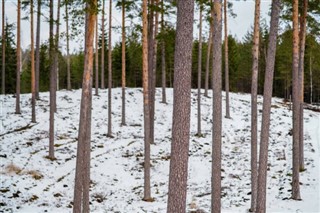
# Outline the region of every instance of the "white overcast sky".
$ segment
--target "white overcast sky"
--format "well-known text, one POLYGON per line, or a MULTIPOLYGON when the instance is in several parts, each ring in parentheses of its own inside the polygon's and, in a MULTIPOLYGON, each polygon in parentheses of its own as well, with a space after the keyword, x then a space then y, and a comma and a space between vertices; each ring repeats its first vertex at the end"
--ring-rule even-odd
MULTIPOLYGON (((254 8, 255 4, 254 0, 238 1, 234 0, 230 0, 233 4, 233 10, 237 17, 233 18, 229 16, 228 23, 228 33, 234 35, 240 41, 253 24, 254 16, 254 8)), ((9 23, 16 23, 17 13, 16 9, 17 1, 15 0, 5 0, 5 15, 9 23)), ((21 44, 23 49, 27 48, 30 44, 30 22, 22 19, 21 27, 22 25, 21 34, 21 44)), ((267 24, 269 25, 269 20, 268 11, 270 10, 271 0, 261 0, 261 19, 265 19, 267 24)), ((49 33, 49 27, 47 21, 46 23, 42 17, 41 30, 41 41, 47 40, 49 33)), ((113 25, 117 25, 120 26, 121 22, 121 15, 119 9, 113 9, 113 25)), ((194 38, 198 38, 198 14, 197 7, 195 7, 195 17, 194 34, 194 38)), ((112 35, 113 43, 117 42, 121 40, 121 36, 118 32, 114 31, 112 35)), ((77 50, 83 43, 80 44, 75 41, 71 41, 71 50, 77 50)), ((62 18, 62 22, 60 28, 60 32, 64 32, 66 27, 62 18)), ((61 49, 64 53, 65 45, 63 39, 61 42, 61 49)), ((0 6, 1 10, 1 15, 0 19, 2 24, 2 3, 0 6)), ((205 30, 203 32, 203 36, 207 38, 207 31, 205 30)), ((106 11, 107 13, 109 4, 107 0, 105 6, 106 4, 106 11)), ((28 14, 22 10, 22 16, 26 16, 28 14)), ((61 11, 61 17, 64 15, 64 8, 61 11)), ((36 27, 36 16, 34 16, 35 25, 36 27)), ((106 19, 108 18, 108 14, 106 14, 106 19)), ((209 29, 205 25, 204 28, 209 29)), ((113 6, 116 4, 114 2, 113 6)), ((102 20, 100 18, 99 22, 102 20)), ((0 27, 2 30, 2 25, 0 27)))

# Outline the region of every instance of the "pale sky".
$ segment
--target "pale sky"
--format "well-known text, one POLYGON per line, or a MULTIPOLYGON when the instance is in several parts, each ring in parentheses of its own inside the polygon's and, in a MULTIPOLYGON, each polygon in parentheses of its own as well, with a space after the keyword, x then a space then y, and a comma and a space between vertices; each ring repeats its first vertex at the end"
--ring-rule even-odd
MULTIPOLYGON (((237 17, 233 18, 229 16, 228 21, 228 33, 234 35, 240 41, 248 31, 253 24, 254 16, 254 10, 255 2, 252 0, 240 1, 230 0, 233 4, 233 10, 237 17)), ((5 0, 5 13, 6 17, 10 23, 16 23, 17 14, 16 12, 16 8, 17 0, 5 0)), ((22 20, 21 25, 22 26, 21 33, 21 44, 23 49, 27 48, 30 43, 30 22, 26 20, 22 20)), ((266 20, 267 25, 269 25, 270 18, 268 15, 268 11, 270 10, 271 0, 261 0, 261 18, 266 20)), ((49 33, 49 24, 42 17, 41 30, 41 41, 47 40, 49 33)), ((113 9, 113 25, 121 26, 121 14, 119 9, 113 9)), ((197 39, 198 37, 198 21, 199 17, 197 9, 199 7, 195 7, 195 15, 194 34, 194 38, 197 39)), ((113 44, 121 40, 121 35, 114 30, 112 34, 113 44)), ((66 27, 63 19, 62 18, 64 15, 64 9, 61 9, 61 17, 60 19, 62 22, 60 26, 60 32, 64 32, 66 27)), ((70 46, 71 51, 75 49, 79 49, 79 46, 83 46, 83 43, 78 43, 75 41, 71 41, 70 46)), ((203 37, 208 37, 208 28, 206 24, 204 24, 203 37)), ((61 50, 65 53, 65 41, 61 40, 61 50)), ((36 31, 36 13, 34 16, 34 34, 36 31)), ((106 1, 106 13, 108 13, 109 1, 106 1)), ((2 24, 2 4, 0 5, 1 11, 1 15, 0 19, 2 24)), ((27 15, 26 11, 22 11, 22 17, 27 15)), ((107 25, 108 19, 108 14, 105 15, 107 25)), ((101 17, 99 17, 99 24, 101 21, 101 17)), ((0 29, 3 29, 1 24, 0 29)), ((129 21, 125 24, 128 25, 129 21)), ((112 4, 115 6, 115 3, 112 4)), ((54 16, 56 17, 56 13, 54 16)))

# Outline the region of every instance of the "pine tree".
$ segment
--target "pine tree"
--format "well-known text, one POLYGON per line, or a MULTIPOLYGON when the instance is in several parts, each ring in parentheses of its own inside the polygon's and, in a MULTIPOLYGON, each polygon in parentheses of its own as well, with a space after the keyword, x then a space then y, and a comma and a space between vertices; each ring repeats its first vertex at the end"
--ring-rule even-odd
POLYGON ((125 101, 126 103, 126 96, 125 98, 126 92, 125 93, 126 83, 126 55, 125 57, 126 49, 126 40, 125 21, 125 0, 122 0, 122 80, 121 78, 122 86, 122 110, 121 121, 121 125, 126 125, 126 106, 125 101))
POLYGON ((270 24, 270 30, 268 48, 266 66, 263 95, 264 98, 263 103, 263 108, 261 128, 260 145, 259 161, 258 176, 258 190, 256 212, 266 212, 266 191, 267 171, 268 149, 269 139, 270 117, 271 105, 273 82, 274 70, 276 49, 278 28, 279 22, 279 17, 281 5, 281 0, 273 0, 272 3, 271 19, 270 24))
POLYGON ((20 34, 21 28, 21 0, 18 0, 17 9, 17 60, 17 65, 16 70, 17 68, 16 75, 16 109, 15 113, 18 114, 22 113, 21 112, 20 107, 20 81, 21 63, 21 40, 20 42, 21 36, 21 32, 20 34))
POLYGON ((213 123, 212 144, 212 178, 211 209, 212 212, 221 212, 221 145, 222 123, 222 94, 221 96, 222 88, 222 81, 221 77, 222 67, 221 61, 222 55, 221 47, 222 33, 222 0, 214 0, 213 37, 213 62, 212 77, 214 84, 212 85, 213 95, 213 112, 212 119, 213 123))
POLYGON ((260 21, 260 0, 256 0, 255 3, 254 31, 253 40, 253 44, 252 55, 253 59, 252 64, 252 72, 251 95, 251 206, 250 211, 254 213, 256 209, 257 189, 257 180, 258 176, 257 169, 257 137, 258 139, 257 132, 257 102, 258 80, 259 53, 260 21))
POLYGON ((35 85, 36 99, 40 99, 39 94, 39 90, 40 72, 40 36, 41 18, 41 4, 42 4, 41 0, 38 0, 37 3, 37 21, 36 38, 36 55, 35 80, 35 85))
POLYGON ((293 17, 292 15, 293 21, 293 47, 292 80, 292 87, 293 109, 293 127, 292 131, 293 138, 292 171, 293 171, 292 178, 292 199, 296 200, 300 200, 299 172, 299 132, 300 124, 299 120, 300 116, 300 100, 299 77, 298 79, 299 71, 299 34, 298 11, 298 0, 293 0, 292 5, 293 3, 293 17))
POLYGON ((83 77, 82 92, 80 113, 80 117, 78 139, 77 155, 76 164, 76 170, 74 192, 74 200, 73 213, 79 213, 81 212, 86 213, 90 211, 89 204, 89 197, 90 175, 90 151, 91 129, 91 119, 92 97, 92 84, 93 62, 93 45, 95 26, 96 17, 97 9, 97 0, 91 0, 87 1, 86 20, 86 27, 85 50, 85 60, 83 77))
POLYGON ((36 91, 35 76, 34 51, 34 32, 33 27, 34 29, 33 18, 33 9, 34 5, 33 4, 33 0, 30 0, 30 17, 31 15, 30 22, 31 28, 30 32, 31 38, 30 37, 31 43, 31 53, 30 51, 31 57, 31 87, 32 97, 31 101, 32 109, 32 117, 31 122, 36 123, 36 114, 35 110, 36 100, 36 91))
POLYGON ((113 137, 112 132, 112 90, 112 41, 112 17, 112 0, 109 0, 109 31, 108 50, 108 129, 107 136, 109 137, 113 137))
POLYGON ((144 120, 144 194, 143 201, 152 201, 151 193, 150 180, 150 119, 149 86, 148 57, 148 29, 147 6, 147 0, 143 0, 143 4, 142 13, 143 17, 142 22, 143 27, 142 36, 142 52, 143 78, 142 83, 143 81, 143 100, 144 120))
POLYGON ((228 43, 228 35, 227 28, 228 30, 227 19, 227 0, 224 0, 224 29, 225 35, 224 33, 225 39, 225 84, 226 102, 226 118, 231 118, 230 115, 229 97, 229 68, 228 43))
POLYGON ((169 185, 167 211, 169 213, 184 213, 186 209, 187 179, 188 173, 188 161, 189 147, 191 99, 191 83, 192 61, 192 51, 194 8, 194 0, 186 0, 184 1, 178 1, 177 12, 177 21, 174 58, 174 93, 172 133, 171 155, 169 177, 169 185))

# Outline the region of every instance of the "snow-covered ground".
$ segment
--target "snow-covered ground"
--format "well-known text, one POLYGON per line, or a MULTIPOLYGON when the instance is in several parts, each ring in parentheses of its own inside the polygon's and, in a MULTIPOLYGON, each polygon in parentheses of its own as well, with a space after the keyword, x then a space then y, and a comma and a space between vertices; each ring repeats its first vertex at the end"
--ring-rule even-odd
MULTIPOLYGON (((22 115, 15 115, 15 98, 11 95, 1 96, 0 152, 1 178, 0 212, 72 212, 72 206, 75 171, 76 151, 80 107, 81 89, 72 91, 58 91, 57 96, 57 112, 55 116, 55 162, 47 159, 49 141, 48 137, 49 121, 48 93, 40 93, 41 100, 36 102, 37 124, 31 124, 31 94, 21 95, 22 115)), ((172 89, 167 89, 168 104, 161 103, 161 89, 157 89, 155 117, 155 144, 151 146, 151 183, 154 202, 143 202, 143 131, 142 88, 127 89, 127 126, 121 126, 121 88, 112 89, 112 118, 114 139, 106 137, 107 129, 107 90, 100 90, 100 96, 93 96, 92 129, 91 177, 92 181, 90 194, 91 212, 121 212, 125 213, 148 212, 166 212, 172 119, 172 89)), ((301 173, 301 193, 302 201, 295 201, 290 199, 291 192, 292 138, 289 133, 292 126, 292 112, 282 99, 274 98, 272 103, 268 177, 267 182, 267 212, 320 212, 319 170, 320 154, 320 113, 306 110, 304 116, 305 136, 305 159, 306 171, 301 173)), ((231 93, 231 119, 223 119, 222 158, 222 204, 223 212, 247 212, 250 205, 250 95, 231 93)), ((192 101, 188 193, 188 211, 191 203, 205 212, 210 212, 210 200, 211 158, 212 98, 202 98, 202 128, 204 136, 200 138, 195 135, 197 128, 196 90, 192 90, 192 101)), ((259 121, 261 121, 262 97, 258 97, 259 121)))

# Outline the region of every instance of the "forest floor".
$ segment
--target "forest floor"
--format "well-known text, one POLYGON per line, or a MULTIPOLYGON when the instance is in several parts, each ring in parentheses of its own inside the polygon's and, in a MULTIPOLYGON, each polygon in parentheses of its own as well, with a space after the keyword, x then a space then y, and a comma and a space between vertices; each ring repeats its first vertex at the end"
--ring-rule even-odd
MULTIPOLYGON (((56 160, 52 161, 46 158, 48 154, 49 134, 49 92, 39 94, 41 99, 36 103, 37 123, 31 123, 31 94, 25 94, 21 96, 22 115, 15 115, 15 98, 11 95, 1 96, 0 151, 0 193, 0 212, 72 212, 72 206, 80 106, 81 90, 65 91, 57 91, 57 112, 55 116, 55 154, 56 160)), ((155 111, 155 144, 151 146, 151 190, 154 202, 142 202, 143 192, 143 97, 141 88, 128 88, 126 94, 127 126, 121 126, 121 88, 112 89, 112 127, 114 138, 107 138, 107 90, 100 90, 100 96, 93 96, 91 155, 91 185, 90 192, 91 212, 120 212, 127 213, 150 212, 166 212, 172 120, 173 89, 167 89, 168 104, 161 103, 161 88, 157 89, 155 111)), ((292 138, 291 134, 292 112, 282 98, 273 98, 272 102, 267 187, 267 212, 320 212, 320 167, 320 113, 308 110, 304 110, 304 145, 306 170, 300 174, 301 201, 291 200, 292 152, 292 138)), ((247 212, 250 206, 250 111, 250 95, 230 93, 231 119, 223 118, 222 157, 222 212, 247 212)), ((197 209, 210 213, 211 189, 212 98, 202 97, 202 137, 195 136, 197 129, 197 101, 196 90, 192 90, 191 132, 190 139, 188 189, 187 197, 188 211, 197 209)), ((258 97, 259 120, 260 124, 262 108, 262 96, 258 97)), ((223 116, 225 108, 223 102, 223 116)))

